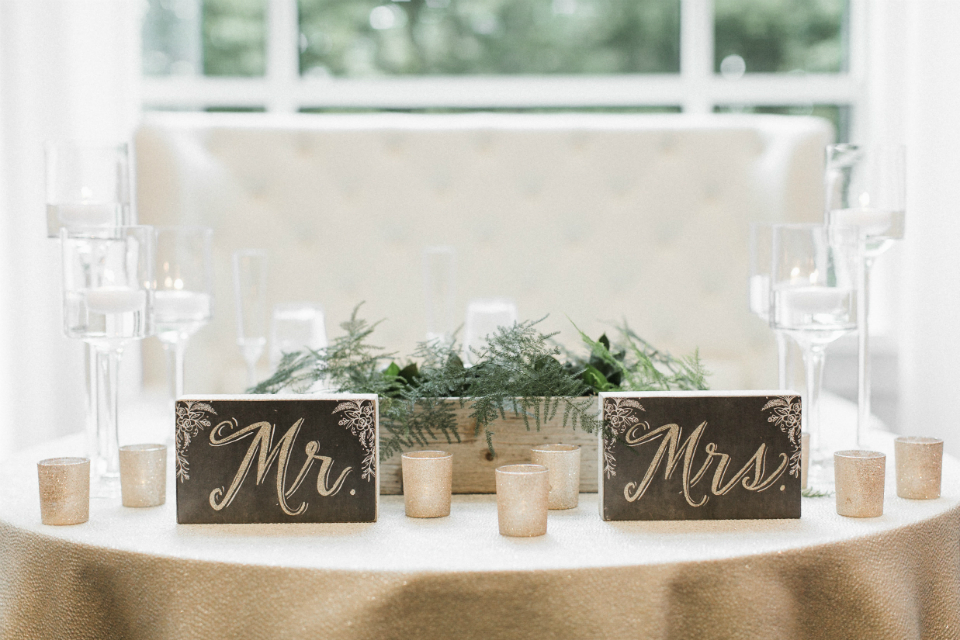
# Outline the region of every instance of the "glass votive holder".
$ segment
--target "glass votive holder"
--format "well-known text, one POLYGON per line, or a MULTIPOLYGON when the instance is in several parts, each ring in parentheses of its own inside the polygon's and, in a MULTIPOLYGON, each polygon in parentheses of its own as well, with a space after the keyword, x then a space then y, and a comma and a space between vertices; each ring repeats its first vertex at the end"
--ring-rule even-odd
POLYGON ((580 447, 575 445, 559 444, 546 444, 534 447, 531 451, 531 460, 533 464, 543 466, 548 469, 548 509, 559 510, 577 508, 580 484, 580 447))
POLYGON ((858 450, 847 450, 834 453, 836 500, 837 514, 848 517, 880 517, 883 513, 884 486, 885 480, 885 455, 879 452, 858 450))
POLYGON ((166 446, 159 444, 137 444, 120 447, 119 455, 122 505, 126 507, 151 507, 163 505, 165 501, 166 477, 166 446))
POLYGON ((419 518, 429 518, 444 517, 450 514, 452 486, 452 454, 441 451, 415 451, 402 454, 401 459, 403 489, 405 512, 408 517, 419 518))
POLYGON ((810 455, 809 450, 810 435, 804 432, 801 436, 801 485, 802 489, 807 489, 807 481, 810 455))
POLYGON ((38 464, 38 468, 41 520, 44 525, 71 525, 85 523, 89 518, 90 486, 90 461, 86 458, 64 457, 41 460, 38 464))
POLYGON ((501 535, 515 537, 532 537, 546 534, 547 525, 549 483, 547 467, 535 464, 504 465, 495 470, 499 531, 501 535))
POLYGON ((911 499, 933 499, 940 498, 943 448, 943 440, 937 438, 904 436, 895 439, 895 459, 897 483, 897 495, 902 498, 911 499))

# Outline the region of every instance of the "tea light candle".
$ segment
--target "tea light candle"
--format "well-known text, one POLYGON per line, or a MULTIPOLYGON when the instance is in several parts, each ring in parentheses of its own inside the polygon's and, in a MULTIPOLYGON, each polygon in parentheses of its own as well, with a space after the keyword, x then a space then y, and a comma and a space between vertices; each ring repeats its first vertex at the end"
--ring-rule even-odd
POLYGON ((38 463, 38 468, 41 520, 44 525, 72 525, 88 522, 89 515, 90 461, 85 458, 64 457, 43 460, 38 463))
POLYGON ((432 518, 449 516, 450 512, 452 485, 452 454, 441 451, 416 451, 402 454, 401 463, 405 512, 408 517, 419 518, 432 518))
POLYGON ((902 498, 913 499, 934 499, 940 497, 942 468, 943 444, 942 439, 927 437, 897 437, 895 441, 895 459, 897 482, 897 495, 902 498))
POLYGON ((546 534, 547 526, 548 498, 549 488, 547 468, 541 465, 531 464, 505 465, 496 469, 496 485, 499 529, 501 535, 515 537, 532 537, 546 534))
POLYGON ((126 507, 150 507, 163 505, 165 501, 166 475, 166 446, 159 444, 139 444, 120 447, 119 455, 122 504, 126 507))
POLYGON ((146 291, 131 287, 115 286, 106 286, 86 290, 86 304, 89 311, 104 314, 115 314, 142 311, 146 303, 146 291))
POLYGON ((836 496, 836 510, 839 515, 850 517, 880 517, 883 513, 883 507, 885 472, 885 455, 879 452, 855 450, 847 450, 834 453, 836 496))
POLYGON ((543 466, 548 469, 548 509, 555 510, 563 510, 577 507, 580 484, 580 447, 575 445, 557 444, 547 444, 532 448, 531 459, 534 464, 543 466))

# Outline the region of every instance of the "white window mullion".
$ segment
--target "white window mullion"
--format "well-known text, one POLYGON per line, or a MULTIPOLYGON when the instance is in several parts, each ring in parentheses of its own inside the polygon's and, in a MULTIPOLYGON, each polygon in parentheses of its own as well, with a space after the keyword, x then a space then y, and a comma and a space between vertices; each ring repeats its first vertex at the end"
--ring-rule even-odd
POLYGON ((709 86, 712 74, 713 60, 713 0, 681 0, 681 6, 680 55, 681 75, 685 88, 683 107, 685 113, 702 114, 712 112, 713 100, 709 92, 709 86))
POLYGON ((299 80, 299 46, 300 38, 297 0, 268 0, 267 7, 266 83, 269 88, 269 92, 265 106, 270 112, 296 112, 300 106, 297 101, 297 84, 299 80))

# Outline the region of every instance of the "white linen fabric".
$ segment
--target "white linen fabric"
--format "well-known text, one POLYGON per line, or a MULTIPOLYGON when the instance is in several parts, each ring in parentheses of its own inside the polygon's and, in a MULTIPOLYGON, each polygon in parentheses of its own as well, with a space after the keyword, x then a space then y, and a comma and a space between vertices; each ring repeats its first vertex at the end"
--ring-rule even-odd
MULTIPOLYGON (((543 328, 563 331, 559 340, 575 347, 580 341, 568 318, 595 337, 623 318, 655 345, 686 353, 699 346, 718 388, 768 388, 775 380, 775 357, 770 329, 747 312, 748 234, 750 221, 822 221, 822 150, 833 134, 825 119, 774 116, 413 114, 299 115, 150 114, 136 135, 140 220, 153 224, 203 224, 215 229, 217 317, 191 343, 187 358, 187 391, 234 393, 243 387, 242 361, 236 346, 230 256, 235 249, 259 246, 271 252, 270 302, 312 300, 324 304, 331 336, 357 303, 367 300, 361 315, 372 320, 385 319, 372 341, 407 354, 426 332, 420 253, 428 245, 452 245, 458 250, 457 317, 462 319, 469 298, 505 296, 517 300, 521 318, 534 319, 551 313, 543 328)), ((159 383, 165 374, 159 349, 149 341, 147 380, 159 383)))
POLYGON ((832 498, 804 499, 801 520, 686 522, 602 522, 594 493, 581 495, 578 509, 550 513, 547 536, 524 540, 498 535, 495 496, 455 496, 449 518, 406 519, 401 496, 382 498, 380 521, 374 524, 177 526, 172 473, 165 507, 127 510, 112 502, 94 500, 89 523, 66 528, 40 525, 35 461, 74 450, 77 441, 59 440, 16 457, 0 473, 0 636, 21 639, 62 637, 171 639, 268 638, 630 638, 885 639, 953 638, 960 627, 960 462, 945 458, 942 498, 914 502, 896 498, 890 436, 883 440, 888 459, 884 516, 870 520, 838 517, 832 498))

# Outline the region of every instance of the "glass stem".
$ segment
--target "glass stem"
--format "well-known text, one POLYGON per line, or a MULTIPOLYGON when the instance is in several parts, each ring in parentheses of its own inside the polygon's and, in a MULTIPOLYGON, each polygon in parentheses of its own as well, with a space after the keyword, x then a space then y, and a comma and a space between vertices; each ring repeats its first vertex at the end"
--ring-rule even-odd
POLYGON ((789 388, 788 372, 789 368, 788 358, 789 352, 789 346, 786 335, 782 331, 774 330, 778 351, 778 385, 780 390, 785 390, 789 388))
POLYGON ((803 357, 805 366, 807 395, 805 403, 803 431, 810 434, 811 463, 822 463, 826 458, 826 452, 822 442, 820 406, 820 393, 822 384, 825 350, 823 346, 806 346, 803 357))
POLYGON ((95 462, 91 466, 91 480, 95 485, 99 478, 100 471, 96 463, 98 451, 97 390, 97 356, 96 351, 92 345, 84 342, 84 369, 86 421, 85 423, 86 433, 87 457, 95 462))
POLYGON ((98 477, 109 479, 119 477, 118 407, 118 369, 121 352, 120 348, 111 349, 106 348, 96 350, 97 422, 97 445, 95 462, 99 472, 98 477))
POLYGON ((858 338, 858 412, 856 440, 856 448, 861 449, 867 448, 867 432, 870 424, 871 408, 871 387, 869 337, 870 276, 873 262, 870 258, 864 260, 861 276, 861 298, 858 307, 858 323, 859 327, 858 338))
POLYGON ((166 352, 169 370, 168 379, 170 386, 171 401, 175 402, 178 398, 184 394, 184 354, 187 341, 183 339, 179 339, 175 342, 164 342, 163 345, 166 352))

